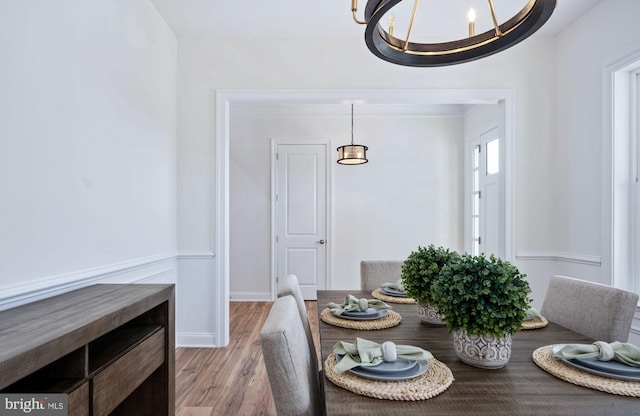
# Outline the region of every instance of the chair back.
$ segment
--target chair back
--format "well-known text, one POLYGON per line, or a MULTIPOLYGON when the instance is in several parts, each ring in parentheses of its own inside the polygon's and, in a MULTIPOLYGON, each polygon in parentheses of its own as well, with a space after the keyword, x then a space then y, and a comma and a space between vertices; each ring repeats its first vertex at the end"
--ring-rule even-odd
POLYGON ((318 415, 323 414, 323 400, 319 384, 317 360, 312 360, 303 326, 300 319, 296 300, 291 296, 282 296, 275 301, 260 333, 261 346, 265 364, 276 408, 278 414, 287 416, 318 415))
POLYGON ((393 283, 397 281, 401 278, 403 260, 364 260, 360 262, 361 284, 361 290, 374 290, 380 287, 385 282, 393 283))
POLYGON ((604 285, 561 276, 553 276, 550 281, 546 295, 540 312, 548 320, 594 339, 609 342, 617 341, 625 343, 628 339, 629 333, 638 301, 638 294, 604 285))
POLYGON ((295 299, 300 317, 307 339, 312 358, 312 359, 317 360, 317 355, 306 308, 303 296, 300 288, 298 278, 292 274, 284 277, 278 277, 278 297, 291 296, 295 299))

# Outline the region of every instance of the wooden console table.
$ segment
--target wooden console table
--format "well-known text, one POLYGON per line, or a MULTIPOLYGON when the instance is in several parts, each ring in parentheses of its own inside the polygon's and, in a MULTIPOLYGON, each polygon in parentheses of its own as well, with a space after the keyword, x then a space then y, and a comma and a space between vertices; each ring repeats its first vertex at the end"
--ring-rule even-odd
POLYGON ((140 415, 175 415, 175 396, 174 285, 148 284, 128 284, 124 285, 95 285, 4 311, 0 312, 0 393, 68 393, 69 416, 140 415))

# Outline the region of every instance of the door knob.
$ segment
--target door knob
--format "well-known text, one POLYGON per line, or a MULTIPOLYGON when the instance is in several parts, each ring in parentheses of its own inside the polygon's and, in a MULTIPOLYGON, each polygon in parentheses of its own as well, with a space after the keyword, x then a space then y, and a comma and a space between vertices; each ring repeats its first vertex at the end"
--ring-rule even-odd
POLYGON ((325 244, 325 240, 321 239, 322 240, 318 241, 320 244, 325 244))

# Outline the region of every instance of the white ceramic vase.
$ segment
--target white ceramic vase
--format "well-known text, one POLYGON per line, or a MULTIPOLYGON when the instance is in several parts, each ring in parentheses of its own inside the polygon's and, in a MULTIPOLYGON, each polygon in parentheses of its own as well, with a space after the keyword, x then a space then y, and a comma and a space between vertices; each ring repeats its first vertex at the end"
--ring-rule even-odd
POLYGON ((442 318, 442 315, 438 314, 438 310, 434 305, 428 304, 418 303, 418 316, 422 322, 434 325, 444 325, 445 323, 442 318))
POLYGON ((512 341, 511 334, 508 334, 504 337, 498 337, 491 335, 483 335, 479 336, 467 334, 465 330, 458 330, 453 333, 454 347, 456 353, 460 360, 472 366, 487 369, 496 369, 504 367, 508 362, 510 357, 512 341))

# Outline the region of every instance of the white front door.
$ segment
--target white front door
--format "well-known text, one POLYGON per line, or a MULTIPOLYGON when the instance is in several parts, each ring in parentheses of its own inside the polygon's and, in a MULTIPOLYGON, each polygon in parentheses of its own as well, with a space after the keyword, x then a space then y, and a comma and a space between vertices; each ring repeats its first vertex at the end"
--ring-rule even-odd
POLYGON ((467 147, 469 154, 470 170, 469 187, 470 193, 467 197, 470 199, 468 215, 470 219, 469 226, 467 233, 471 253, 475 255, 484 253, 488 256, 492 254, 498 257, 505 257, 504 240, 505 229, 504 220, 504 178, 503 147, 499 135, 497 127, 468 142, 467 147))
POLYGON ((292 144, 273 140, 273 146, 275 153, 273 180, 274 186, 272 198, 274 202, 275 243, 275 281, 277 286, 278 276, 293 274, 297 276, 305 299, 316 300, 316 290, 322 290, 327 287, 328 253, 328 227, 329 173, 328 160, 329 142, 292 144))

